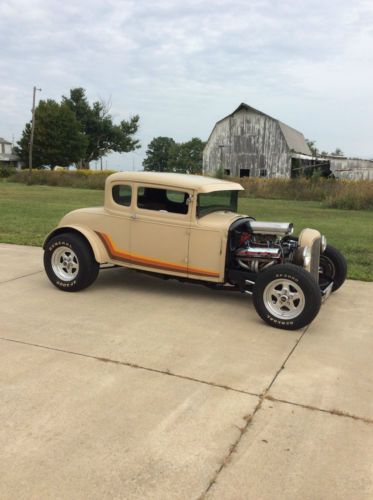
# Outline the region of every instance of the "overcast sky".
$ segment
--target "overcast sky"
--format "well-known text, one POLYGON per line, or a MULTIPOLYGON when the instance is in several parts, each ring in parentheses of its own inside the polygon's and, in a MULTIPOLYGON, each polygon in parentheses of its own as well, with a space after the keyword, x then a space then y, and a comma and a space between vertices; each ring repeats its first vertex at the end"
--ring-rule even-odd
POLYGON ((87 90, 89 100, 111 99, 113 116, 116 121, 139 113, 141 127, 138 135, 144 148, 136 154, 114 155, 107 159, 107 166, 122 169, 140 168, 146 145, 156 135, 170 136, 181 142, 196 136, 206 140, 216 121, 230 113, 243 101, 299 130, 307 137, 316 141, 318 148, 330 151, 339 146, 347 155, 373 158, 373 0, 338 1, 300 0, 136 0, 0 0, 0 137, 18 140, 25 123, 30 120, 33 84, 43 89, 38 98, 59 98, 71 88, 81 86, 87 90))

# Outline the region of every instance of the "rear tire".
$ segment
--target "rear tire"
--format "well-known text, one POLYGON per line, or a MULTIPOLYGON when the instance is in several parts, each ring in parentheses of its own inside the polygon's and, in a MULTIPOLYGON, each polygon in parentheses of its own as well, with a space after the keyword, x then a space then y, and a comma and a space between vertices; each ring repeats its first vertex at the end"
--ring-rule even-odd
POLYGON ((319 286, 311 275, 302 268, 292 264, 280 264, 271 267, 259 274, 255 283, 253 291, 253 301, 256 311, 263 320, 272 326, 280 329, 293 330, 302 328, 310 324, 317 315, 320 309, 321 303, 321 294, 319 286))
POLYGON ((91 247, 83 238, 78 235, 70 233, 64 233, 51 238, 47 244, 44 253, 44 268, 49 279, 55 286, 61 290, 71 292, 82 290, 92 284, 98 276, 99 266, 95 259, 91 247))

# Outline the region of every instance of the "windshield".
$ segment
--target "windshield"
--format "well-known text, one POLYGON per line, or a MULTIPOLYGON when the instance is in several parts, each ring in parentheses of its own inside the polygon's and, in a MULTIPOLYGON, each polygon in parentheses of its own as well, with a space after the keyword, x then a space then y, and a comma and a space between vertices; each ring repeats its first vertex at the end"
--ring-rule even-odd
POLYGON ((212 212, 221 211, 226 211, 237 212, 237 207, 238 191, 233 191, 230 190, 226 191, 216 191, 209 193, 198 194, 197 209, 197 217, 202 217, 212 212))

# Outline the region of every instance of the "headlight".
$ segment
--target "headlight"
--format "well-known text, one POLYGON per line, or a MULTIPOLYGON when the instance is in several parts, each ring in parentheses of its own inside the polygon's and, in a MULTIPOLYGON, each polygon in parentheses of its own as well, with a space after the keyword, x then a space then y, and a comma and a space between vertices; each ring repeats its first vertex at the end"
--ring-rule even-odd
POLYGON ((307 246, 305 246, 303 250, 303 255, 302 253, 303 259, 303 264, 306 268, 307 267, 310 265, 311 261, 311 251, 309 247, 307 246))
POLYGON ((321 237, 321 252, 322 254, 325 250, 327 246, 327 241, 325 236, 323 234, 321 237))

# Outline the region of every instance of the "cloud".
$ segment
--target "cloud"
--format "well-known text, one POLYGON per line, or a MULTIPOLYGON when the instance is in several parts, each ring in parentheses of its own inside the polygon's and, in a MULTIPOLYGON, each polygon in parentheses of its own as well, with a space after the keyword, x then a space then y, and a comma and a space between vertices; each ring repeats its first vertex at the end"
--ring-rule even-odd
MULTIPOLYGON (((139 112, 141 119, 140 137, 144 145, 156 135, 168 135, 182 141, 196 135, 206 139, 215 122, 233 110, 240 102, 244 101, 292 125, 317 141, 324 150, 339 146, 351 154, 373 156, 373 150, 370 124, 373 118, 371 93, 373 46, 373 8, 370 1, 359 0, 353 4, 346 1, 244 0, 184 0, 161 0, 155 3, 149 0, 66 1, 34 0, 31 5, 24 0, 3 0, 0 5, 0 44, 3 49, 0 61, 0 101, 1 107, 0 136, 19 135, 30 114, 31 91, 34 84, 43 87, 42 97, 58 99, 72 87, 79 86, 86 88, 90 99, 111 97, 113 115, 120 119, 139 112), (341 120, 345 109, 349 116, 341 120)), ((113 159, 120 167, 125 168, 128 155, 113 159)), ((140 166, 141 158, 136 156, 136 167, 140 166)))

